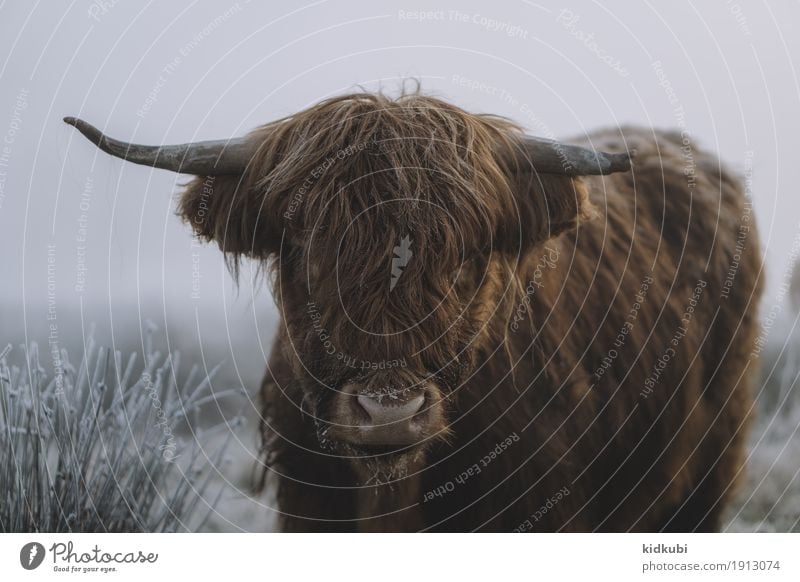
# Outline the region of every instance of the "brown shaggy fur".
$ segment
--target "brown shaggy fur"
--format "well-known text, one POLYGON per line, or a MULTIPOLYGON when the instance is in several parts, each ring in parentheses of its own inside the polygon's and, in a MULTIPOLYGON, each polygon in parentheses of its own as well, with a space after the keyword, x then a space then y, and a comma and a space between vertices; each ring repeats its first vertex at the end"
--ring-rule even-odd
POLYGON ((195 179, 184 192, 179 211, 201 237, 217 241, 236 266, 240 257, 253 257, 267 264, 282 319, 262 388, 265 480, 276 483, 282 530, 612 531, 714 530, 740 472, 750 399, 749 390, 761 272, 760 254, 749 207, 740 184, 712 156, 683 144, 679 135, 630 127, 593 134, 585 141, 603 151, 637 150, 634 172, 603 177, 570 177, 536 174, 519 148, 520 131, 506 119, 470 114, 439 100, 415 94, 394 98, 362 93, 336 98, 253 132, 261 149, 244 176, 195 179), (355 455, 329 437, 332 398, 345 382, 401 387, 428 380, 439 386, 443 407, 440 430, 409 453, 377 461, 355 455), (408 235, 414 253, 392 291, 389 286, 393 249, 408 235), (372 370, 372 363, 404 362, 372 370), (742 250, 736 243, 749 228, 742 250), (352 366, 350 358, 370 364, 352 366))

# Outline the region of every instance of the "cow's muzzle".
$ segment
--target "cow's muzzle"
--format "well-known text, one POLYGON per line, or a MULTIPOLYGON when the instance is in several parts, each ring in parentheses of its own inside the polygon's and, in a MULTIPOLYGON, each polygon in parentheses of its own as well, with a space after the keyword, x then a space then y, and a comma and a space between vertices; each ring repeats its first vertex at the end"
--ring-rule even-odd
POLYGON ((401 390, 378 390, 351 383, 342 387, 336 397, 335 413, 331 419, 331 436, 365 452, 392 452, 421 444, 445 429, 440 390, 433 383, 424 383, 413 388, 401 390))

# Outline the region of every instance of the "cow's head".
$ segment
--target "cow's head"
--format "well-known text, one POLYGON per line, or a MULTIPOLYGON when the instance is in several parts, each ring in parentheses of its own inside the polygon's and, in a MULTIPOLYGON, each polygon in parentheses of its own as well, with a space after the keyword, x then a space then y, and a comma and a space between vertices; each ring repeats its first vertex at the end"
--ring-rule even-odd
POLYGON ((495 117, 470 114, 443 101, 415 94, 393 99, 381 95, 359 94, 331 99, 293 116, 262 127, 241 139, 156 148, 116 142, 79 120, 68 119, 105 151, 129 160, 198 176, 183 192, 178 211, 202 238, 216 241, 236 266, 243 256, 263 260, 271 269, 275 297, 283 316, 283 345, 304 398, 296 405, 314 417, 321 446, 353 458, 355 465, 390 474, 422 457, 428 443, 448 436, 448 414, 461 386, 475 370, 479 352, 499 346, 521 288, 517 274, 525 256, 539 244, 576 224, 589 211, 586 191, 579 176, 628 169, 629 158, 526 137, 511 122, 495 117))

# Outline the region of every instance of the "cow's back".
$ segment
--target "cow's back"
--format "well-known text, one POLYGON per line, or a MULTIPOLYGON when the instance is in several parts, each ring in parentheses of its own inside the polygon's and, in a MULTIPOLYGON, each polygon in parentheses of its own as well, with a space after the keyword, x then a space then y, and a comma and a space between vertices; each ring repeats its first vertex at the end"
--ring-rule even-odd
POLYGON ((548 288, 552 310, 571 315, 555 318, 549 347, 584 373, 584 385, 572 396, 576 406, 596 411, 597 421, 583 437, 582 453, 590 454, 591 469, 582 474, 583 486, 594 491, 583 516, 599 529, 712 529, 719 525, 719 511, 730 495, 741 464, 747 414, 750 408, 749 385, 756 361, 751 352, 757 329, 756 308, 761 289, 761 262, 752 210, 740 183, 712 156, 677 134, 638 129, 593 134, 590 145, 604 151, 637 150, 633 172, 584 179, 599 215, 559 241, 561 254, 559 289, 548 288))

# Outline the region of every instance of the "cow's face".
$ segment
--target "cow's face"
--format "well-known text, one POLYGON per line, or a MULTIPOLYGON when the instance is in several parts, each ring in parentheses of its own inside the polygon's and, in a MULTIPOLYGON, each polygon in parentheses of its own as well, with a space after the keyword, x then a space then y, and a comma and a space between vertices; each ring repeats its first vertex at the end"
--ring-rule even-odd
POLYGON ((350 458, 365 474, 395 476, 424 460, 426 448, 438 440, 447 440, 460 389, 475 372, 478 353, 501 341, 524 283, 517 275, 528 250, 575 223, 586 195, 579 182, 566 177, 531 174, 514 162, 514 128, 503 120, 472 115, 435 99, 414 96, 395 101, 368 95, 332 100, 292 118, 262 128, 250 136, 262 144, 246 176, 195 180, 183 196, 180 211, 202 236, 216 240, 230 257, 253 256, 269 263, 276 300, 283 317, 284 348, 305 398, 296 405, 314 417, 320 446, 350 458))
POLYGON ((353 457, 356 463, 384 465, 393 472, 422 457, 421 452, 432 442, 448 436, 448 409, 453 410, 459 387, 474 370, 475 352, 489 338, 492 314, 498 309, 508 277, 503 276, 501 258, 492 258, 491 252, 475 244, 478 227, 462 217, 460 230, 456 213, 466 210, 440 200, 408 200, 365 180, 362 193, 355 184, 339 194, 349 198, 341 209, 333 203, 318 209, 318 221, 301 240, 284 240, 274 264, 276 296, 286 324, 286 351, 294 363, 296 377, 302 384, 308 409, 316 420, 317 432, 321 445, 353 457))

